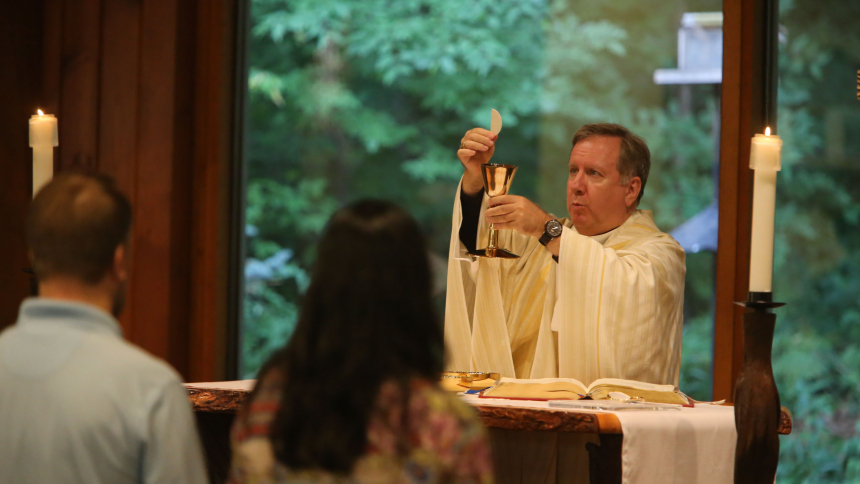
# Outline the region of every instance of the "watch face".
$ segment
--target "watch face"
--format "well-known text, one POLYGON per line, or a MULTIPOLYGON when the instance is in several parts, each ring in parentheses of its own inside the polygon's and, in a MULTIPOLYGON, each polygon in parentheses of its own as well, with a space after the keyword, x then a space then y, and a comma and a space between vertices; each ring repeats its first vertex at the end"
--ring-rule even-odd
POLYGON ((551 220, 546 223, 545 228, 546 233, 553 237, 557 237, 560 236, 563 230, 563 225, 556 220, 551 220))

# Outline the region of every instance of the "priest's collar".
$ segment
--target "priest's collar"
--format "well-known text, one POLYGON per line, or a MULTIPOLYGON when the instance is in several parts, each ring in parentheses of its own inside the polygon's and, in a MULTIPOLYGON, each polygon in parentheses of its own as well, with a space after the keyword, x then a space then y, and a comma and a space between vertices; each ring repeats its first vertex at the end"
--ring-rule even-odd
POLYGON ((603 233, 595 235, 589 237, 602 245, 611 237, 611 235, 621 227, 620 225, 612 229, 603 233))

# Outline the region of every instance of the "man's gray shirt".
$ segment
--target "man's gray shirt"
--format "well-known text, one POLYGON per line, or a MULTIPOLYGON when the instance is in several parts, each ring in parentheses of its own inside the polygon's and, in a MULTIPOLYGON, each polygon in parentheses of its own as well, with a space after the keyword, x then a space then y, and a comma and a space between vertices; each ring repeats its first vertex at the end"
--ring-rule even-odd
POLYGON ((32 298, 22 304, 17 324, 0 333, 0 483, 205 483, 206 479, 199 439, 187 395, 177 374, 171 367, 124 340, 117 320, 94 306, 66 301, 32 298))

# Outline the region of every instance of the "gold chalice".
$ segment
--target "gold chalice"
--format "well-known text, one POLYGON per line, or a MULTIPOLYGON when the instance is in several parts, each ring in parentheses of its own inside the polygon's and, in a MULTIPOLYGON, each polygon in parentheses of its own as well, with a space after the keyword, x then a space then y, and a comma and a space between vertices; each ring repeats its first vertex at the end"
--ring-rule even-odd
MULTIPOLYGON (((517 169, 516 165, 492 164, 482 164, 481 166, 485 190, 490 198, 501 195, 507 194, 517 169)), ((489 228, 488 243, 486 248, 470 251, 469 254, 479 257, 507 259, 519 258, 520 256, 502 248, 498 247, 498 233, 491 222, 489 228)))

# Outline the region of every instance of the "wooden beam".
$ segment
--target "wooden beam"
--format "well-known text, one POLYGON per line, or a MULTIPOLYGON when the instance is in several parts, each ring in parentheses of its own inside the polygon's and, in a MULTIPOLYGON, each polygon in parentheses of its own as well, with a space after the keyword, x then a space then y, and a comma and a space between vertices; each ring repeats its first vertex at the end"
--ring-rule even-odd
POLYGON ((721 123, 719 225, 716 285, 716 305, 714 347, 714 387, 713 398, 733 401, 734 388, 743 360, 742 308, 732 303, 746 300, 748 291, 752 201, 751 172, 749 168, 750 142, 753 132, 763 132, 764 110, 762 60, 765 48, 761 31, 764 9, 762 0, 724 0, 723 70, 721 123))
POLYGON ((239 194, 234 166, 242 161, 234 158, 234 132, 238 92, 236 71, 244 73, 243 65, 237 65, 240 27, 235 20, 243 18, 238 9, 245 6, 234 0, 214 0, 198 4, 195 98, 195 182, 192 187, 194 195, 192 257, 191 333, 190 350, 191 357, 190 378, 194 381, 211 381, 236 377, 235 358, 227 358, 228 353, 234 353, 238 348, 228 325, 239 321, 230 315, 238 306, 228 302, 241 296, 236 292, 230 294, 230 279, 238 276, 230 272, 230 259, 237 256, 231 233, 242 229, 231 217, 231 208, 239 194))
POLYGON ((735 297, 734 287, 737 269, 738 229, 738 170, 740 154, 738 121, 741 109, 742 64, 741 59, 742 31, 742 0, 724 0, 723 5, 724 14, 723 33, 723 64, 721 106, 719 195, 719 224, 716 272, 716 296, 714 346, 713 398, 731 400, 733 393, 733 356, 735 352, 734 319, 735 310, 732 303, 735 297))

